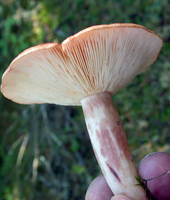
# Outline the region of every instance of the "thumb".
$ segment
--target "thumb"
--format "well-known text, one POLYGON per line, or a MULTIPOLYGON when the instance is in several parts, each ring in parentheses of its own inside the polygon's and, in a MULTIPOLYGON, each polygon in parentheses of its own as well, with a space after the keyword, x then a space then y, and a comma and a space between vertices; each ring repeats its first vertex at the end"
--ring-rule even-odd
POLYGON ((123 195, 117 195, 115 196, 114 196, 110 199, 113 200, 133 200, 131 198, 123 195))

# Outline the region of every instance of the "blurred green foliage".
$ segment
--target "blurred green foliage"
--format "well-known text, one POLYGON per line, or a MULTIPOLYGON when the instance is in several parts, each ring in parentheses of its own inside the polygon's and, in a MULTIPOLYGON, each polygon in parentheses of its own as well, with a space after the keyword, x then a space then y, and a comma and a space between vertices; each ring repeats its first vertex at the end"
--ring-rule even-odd
MULTIPOLYGON (((123 23, 135 23, 143 25, 161 35, 165 43, 157 61, 153 66, 140 75, 130 84, 113 97, 114 102, 120 113, 126 129, 130 145, 135 159, 137 163, 146 154, 153 151, 170 151, 170 77, 170 4, 169 0, 88 0, 53 0, 49 1, 43 0, 39 1, 35 0, 0 0, 0 74, 1 76, 10 63, 17 55, 28 47, 47 42, 61 42, 69 36, 87 27, 98 24, 123 23)), ((74 199, 75 200, 83 199, 88 185, 94 177, 101 173, 93 153, 85 125, 81 108, 77 107, 67 107, 52 105, 18 105, 4 98, 0 92, 0 199, 5 200, 32 200, 40 198, 44 200, 74 199)))

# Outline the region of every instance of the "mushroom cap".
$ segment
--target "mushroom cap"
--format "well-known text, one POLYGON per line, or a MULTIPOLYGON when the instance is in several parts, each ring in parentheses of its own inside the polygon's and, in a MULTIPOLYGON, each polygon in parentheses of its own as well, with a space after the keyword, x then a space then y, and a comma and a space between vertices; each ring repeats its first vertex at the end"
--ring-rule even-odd
POLYGON ((153 63, 155 62, 162 47, 163 42, 160 36, 140 25, 130 24, 112 24, 108 25, 103 25, 93 26, 82 31, 68 38, 60 44, 51 43, 40 45, 27 49, 16 57, 5 72, 2 78, 1 90, 4 96, 9 99, 20 104, 49 103, 64 105, 80 105, 80 101, 87 96, 103 92, 108 92, 113 95, 117 92, 129 82, 137 75, 153 63))

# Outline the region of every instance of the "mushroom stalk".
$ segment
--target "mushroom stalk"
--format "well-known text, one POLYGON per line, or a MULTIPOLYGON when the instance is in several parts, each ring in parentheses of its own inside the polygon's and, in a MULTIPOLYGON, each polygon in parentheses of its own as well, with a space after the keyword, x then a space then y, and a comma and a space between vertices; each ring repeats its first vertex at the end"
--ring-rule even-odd
POLYGON ((108 93, 99 93, 82 99, 81 102, 85 117, 87 127, 91 141, 97 160, 106 179, 111 189, 115 195, 119 194, 123 194, 128 196, 135 200, 142 200, 147 199, 146 193, 142 187, 137 185, 139 184, 136 179, 138 175, 136 167, 133 161, 123 124, 117 111, 112 101, 111 95, 108 93))

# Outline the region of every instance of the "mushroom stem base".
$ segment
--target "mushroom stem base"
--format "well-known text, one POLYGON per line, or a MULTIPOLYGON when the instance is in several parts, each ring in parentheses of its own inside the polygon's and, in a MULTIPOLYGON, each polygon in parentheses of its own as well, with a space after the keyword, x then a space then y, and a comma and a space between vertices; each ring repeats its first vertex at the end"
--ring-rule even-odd
POLYGON ((115 195, 119 194, 123 194, 128 196, 135 200, 143 200, 147 199, 146 193, 142 187, 137 185, 139 184, 136 179, 138 175, 130 150, 123 125, 119 115, 112 101, 111 95, 108 93, 100 93, 84 98, 81 102, 85 117, 87 127, 92 144, 97 160, 106 179, 108 184, 115 195))

